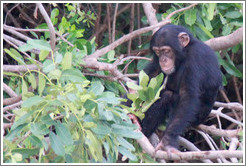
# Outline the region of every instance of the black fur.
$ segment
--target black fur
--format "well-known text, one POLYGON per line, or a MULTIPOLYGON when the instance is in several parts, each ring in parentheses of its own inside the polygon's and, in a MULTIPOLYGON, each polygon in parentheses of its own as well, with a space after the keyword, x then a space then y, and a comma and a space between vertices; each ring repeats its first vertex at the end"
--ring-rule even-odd
POLYGON ((150 49, 154 55, 153 60, 144 70, 151 78, 162 72, 159 63, 159 59, 152 49, 153 46, 170 46, 174 51, 176 58, 175 65, 176 69, 175 72, 168 76, 168 79, 166 89, 161 92, 161 98, 156 103, 155 102, 145 114, 145 118, 141 121, 142 131, 146 136, 150 136, 156 129, 160 123, 162 123, 168 116, 168 121, 165 132, 164 131, 162 142, 164 146, 169 145, 176 148, 178 147, 177 140, 178 136, 182 134, 186 128, 202 123, 207 117, 211 110, 216 98, 218 91, 221 86, 222 80, 221 71, 220 71, 217 58, 212 49, 204 43, 193 37, 191 33, 185 27, 168 24, 162 27, 155 33, 151 41, 150 49), (186 32, 190 38, 190 42, 184 49, 180 44, 178 38, 178 34, 181 32, 186 32))

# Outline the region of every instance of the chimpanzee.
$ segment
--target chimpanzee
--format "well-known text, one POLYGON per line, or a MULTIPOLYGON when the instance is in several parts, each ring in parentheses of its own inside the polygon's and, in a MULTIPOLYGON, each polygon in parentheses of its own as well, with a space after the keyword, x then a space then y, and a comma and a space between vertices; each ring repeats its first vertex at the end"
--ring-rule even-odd
POLYGON ((222 77, 217 58, 213 50, 208 46, 194 37, 192 35, 185 27, 169 24, 162 27, 154 34, 150 45, 150 49, 153 54, 153 60, 144 70, 151 78, 162 72, 168 77, 166 88, 161 92, 160 99, 155 102, 145 114, 145 118, 140 123, 142 128, 142 132, 148 137, 156 130, 159 124, 163 122, 166 117, 168 117, 168 122, 161 141, 157 148, 163 148, 168 152, 174 152, 178 147, 177 139, 188 127, 198 125, 204 121, 210 112, 217 96, 218 91, 222 84, 222 77))

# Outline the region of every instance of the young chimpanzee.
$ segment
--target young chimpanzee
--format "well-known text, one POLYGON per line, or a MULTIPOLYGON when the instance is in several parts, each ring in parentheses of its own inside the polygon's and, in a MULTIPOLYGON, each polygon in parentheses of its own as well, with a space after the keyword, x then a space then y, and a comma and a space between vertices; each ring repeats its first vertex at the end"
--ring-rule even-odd
POLYGON ((159 124, 163 122, 166 117, 168 117, 168 122, 161 141, 157 148, 163 148, 168 152, 174 152, 178 147, 177 139, 188 127, 197 125, 203 122, 210 112, 215 101, 218 91, 221 86, 222 80, 221 71, 220 71, 217 58, 213 50, 205 44, 192 36, 190 32, 185 27, 168 24, 159 29, 154 35, 151 41, 150 49, 154 56, 152 61, 144 70, 151 78, 162 72, 169 77, 165 88, 161 93, 160 99, 151 106, 149 110, 145 113, 145 117, 141 122, 142 132, 148 137, 155 131, 159 124))

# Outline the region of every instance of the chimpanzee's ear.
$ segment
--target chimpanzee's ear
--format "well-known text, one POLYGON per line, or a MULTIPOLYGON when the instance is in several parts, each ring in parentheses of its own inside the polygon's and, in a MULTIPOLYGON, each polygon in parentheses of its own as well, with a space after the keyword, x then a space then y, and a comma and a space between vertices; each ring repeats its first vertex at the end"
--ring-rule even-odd
POLYGON ((188 34, 185 32, 181 32, 178 34, 178 38, 180 43, 182 47, 186 47, 189 43, 190 42, 190 38, 188 34))

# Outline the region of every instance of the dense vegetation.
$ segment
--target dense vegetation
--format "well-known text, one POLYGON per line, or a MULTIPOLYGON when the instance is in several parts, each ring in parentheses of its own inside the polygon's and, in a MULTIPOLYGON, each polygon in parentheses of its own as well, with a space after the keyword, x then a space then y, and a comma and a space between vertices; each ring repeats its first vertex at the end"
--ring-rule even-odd
MULTIPOLYGON (((152 11, 144 11, 142 4, 76 4, 58 4, 4 3, 3 32, 3 107, 2 111, 3 123, 3 162, 7 163, 24 162, 32 163, 43 162, 91 163, 96 162, 158 162, 162 160, 156 160, 143 150, 136 140, 144 137, 140 132, 136 131, 137 126, 132 123, 127 114, 137 109, 136 115, 143 119, 144 112, 150 104, 157 100, 161 81, 163 76, 159 76, 152 80, 153 85, 149 86, 145 83, 149 78, 141 71, 152 58, 148 48, 153 28, 136 36, 133 31, 149 26, 149 21, 145 14, 152 11), (122 98, 126 93, 127 86, 139 90, 138 94, 130 96, 135 105, 129 108, 121 105, 122 98), (133 34, 124 42, 114 45, 118 41, 126 34, 133 34), (143 82, 138 86, 127 81, 137 80, 138 75, 143 82)), ((212 38, 229 35, 243 26, 243 5, 238 3, 207 3, 197 5, 189 9, 177 13, 171 17, 171 23, 187 27, 196 37, 204 42, 212 38)), ((207 125, 215 124, 217 128, 233 131, 237 129, 242 129, 243 113, 242 109, 243 93, 243 52, 242 41, 230 47, 216 51, 223 75, 224 92, 219 95, 217 101, 226 103, 237 102, 238 104, 231 107, 217 106, 223 110, 224 118, 219 118, 219 114, 212 114, 208 120, 207 125)), ((191 141, 201 150, 228 150, 232 142, 224 136, 211 136, 213 144, 208 149, 206 139, 195 129, 184 134, 184 137, 191 141)), ((152 4, 156 11, 156 18, 160 22, 173 12, 190 5, 182 3, 172 3, 167 4, 152 4)), ((232 136, 242 143, 242 133, 232 136)), ((226 162, 222 158, 211 162, 226 162)), ((240 145, 233 150, 241 151, 240 145)), ((163 130, 166 126, 162 125, 159 129, 163 130)), ((182 151, 189 149, 183 147, 182 151)))

